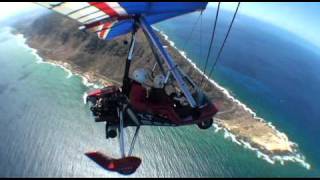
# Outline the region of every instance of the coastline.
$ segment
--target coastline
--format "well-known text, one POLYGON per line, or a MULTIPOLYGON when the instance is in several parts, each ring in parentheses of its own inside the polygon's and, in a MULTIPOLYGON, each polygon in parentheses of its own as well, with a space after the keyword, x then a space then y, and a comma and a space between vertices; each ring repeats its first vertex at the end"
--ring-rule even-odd
MULTIPOLYGON (((220 85, 214 80, 210 78, 206 75, 204 75, 205 79, 209 81, 213 85, 222 92, 236 104, 241 106, 244 110, 250 113, 255 120, 262 123, 270 128, 275 131, 276 135, 284 140, 288 146, 290 150, 288 151, 286 150, 282 151, 280 150, 269 153, 270 152, 265 152, 259 148, 259 146, 263 146, 263 142, 257 144, 253 141, 244 137, 239 136, 232 130, 236 128, 230 124, 226 121, 219 118, 215 117, 213 126, 215 133, 216 133, 222 130, 224 131, 224 137, 247 149, 249 149, 256 152, 258 158, 261 158, 274 165, 277 161, 284 165, 286 160, 287 161, 297 162, 307 169, 311 168, 310 164, 306 162, 305 157, 301 154, 299 152, 298 148, 298 144, 290 141, 285 133, 280 132, 276 128, 271 122, 267 122, 264 118, 258 117, 256 113, 251 109, 243 103, 242 103, 237 99, 230 94, 228 90, 220 85), (253 147, 257 145, 258 147, 253 147)), ((172 48, 179 52, 182 57, 194 68, 201 74, 203 75, 203 73, 197 65, 189 58, 187 56, 185 52, 176 47, 174 42, 170 40, 168 36, 162 31, 154 27, 153 28, 159 32, 172 48)))
MULTIPOLYGON (((248 137, 248 134, 241 134, 236 130, 244 124, 237 124, 241 119, 234 118, 235 121, 225 118, 222 114, 225 112, 220 113, 218 117, 215 118, 214 125, 214 131, 217 132, 224 129, 225 138, 229 139, 229 138, 237 144, 256 152, 258 157, 260 157, 273 164, 278 160, 282 165, 286 161, 300 162, 305 168, 310 169, 310 165, 306 163, 304 157, 298 152, 296 144, 290 141, 286 135, 280 132, 270 123, 261 118, 257 117, 256 113, 231 95, 228 91, 213 80, 205 76, 215 88, 222 92, 231 102, 235 104, 235 109, 239 108, 243 109, 251 115, 258 125, 262 125, 273 130, 268 130, 273 133, 267 139, 271 137, 277 138, 275 141, 279 142, 278 147, 266 147, 265 140, 254 136, 248 137)), ((63 68, 69 75, 65 78, 70 78, 74 74, 83 78, 83 83, 87 86, 93 86, 99 84, 100 85, 114 83, 120 84, 102 75, 92 72, 84 72, 76 65, 68 62, 50 59, 40 52, 41 50, 34 49, 37 47, 32 47, 31 43, 22 35, 25 40, 25 44, 32 49, 32 53, 37 56, 37 63, 48 63, 63 68)), ((172 48, 176 51, 195 69, 200 73, 201 73, 200 69, 187 56, 184 52, 179 50, 169 38, 161 30, 160 33, 170 46, 172 48)))

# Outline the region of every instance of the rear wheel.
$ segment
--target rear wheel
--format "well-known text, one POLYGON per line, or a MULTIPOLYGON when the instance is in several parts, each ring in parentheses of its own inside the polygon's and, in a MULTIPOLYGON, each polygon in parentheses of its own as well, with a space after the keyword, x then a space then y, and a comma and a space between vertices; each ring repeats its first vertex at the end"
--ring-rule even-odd
POLYGON ((118 173, 125 175, 129 175, 134 173, 136 170, 137 169, 121 169, 123 170, 119 170, 118 173))
POLYGON ((112 129, 113 130, 109 130, 107 133, 107 138, 115 138, 117 135, 117 131, 112 129))
POLYGON ((197 124, 200 129, 207 129, 211 127, 213 123, 213 119, 212 118, 201 122, 197 124))

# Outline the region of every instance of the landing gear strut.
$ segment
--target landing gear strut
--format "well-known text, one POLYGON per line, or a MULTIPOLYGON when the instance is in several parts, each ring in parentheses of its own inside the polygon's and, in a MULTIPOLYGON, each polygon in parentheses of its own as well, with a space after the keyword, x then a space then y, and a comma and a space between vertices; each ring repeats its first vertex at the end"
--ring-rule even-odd
POLYGON ((140 124, 138 121, 134 120, 136 126, 136 130, 131 143, 127 156, 125 152, 125 147, 124 134, 126 118, 130 118, 137 119, 133 114, 129 114, 129 116, 125 116, 125 113, 128 111, 126 102, 125 104, 119 103, 117 109, 117 118, 119 123, 115 126, 107 120, 106 125, 106 138, 114 138, 118 136, 119 140, 120 151, 121 157, 118 159, 112 158, 107 156, 102 153, 98 152, 90 152, 86 153, 87 156, 105 169, 110 171, 114 171, 124 175, 129 175, 135 172, 141 163, 141 159, 137 157, 131 156, 138 134, 140 128, 140 124), (118 134, 117 132, 118 129, 118 134))

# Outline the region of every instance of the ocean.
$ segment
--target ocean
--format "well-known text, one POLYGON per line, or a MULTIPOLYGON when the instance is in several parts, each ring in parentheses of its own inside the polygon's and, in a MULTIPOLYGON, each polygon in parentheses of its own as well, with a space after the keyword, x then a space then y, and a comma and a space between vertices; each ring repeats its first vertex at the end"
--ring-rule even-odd
MULTIPOLYGON (((195 126, 171 128, 165 127, 148 127, 141 129, 134 152, 135 155, 142 158, 142 165, 132 177, 304 177, 320 176, 320 161, 318 145, 319 110, 319 99, 320 81, 317 71, 319 67, 318 54, 314 53, 312 47, 306 45, 296 37, 276 28, 240 15, 233 29, 222 56, 213 74, 212 78, 228 90, 231 94, 256 112, 257 116, 264 118, 282 132, 288 135, 289 139, 298 144, 300 153, 305 157, 305 163, 311 165, 309 169, 300 162, 285 161, 282 163, 278 161, 271 163, 265 159, 257 152, 239 145, 232 140, 232 136, 221 129, 214 127, 204 131, 195 126)), ((27 46, 23 35, 13 35, 10 28, 0 27, 0 34, 0 142, 0 177, 122 177, 122 175, 104 170, 86 157, 83 153, 97 149, 111 156, 120 157, 117 140, 105 140, 104 124, 95 123, 87 104, 83 101, 85 92, 95 87, 80 76, 74 75, 61 67, 46 63, 37 55, 36 51, 27 46)), ((198 37, 194 36, 184 49, 185 39, 190 33, 184 29, 192 27, 191 20, 195 20, 197 14, 192 14, 155 25, 158 29, 167 35, 177 48, 183 49, 188 57, 202 69, 205 55, 200 55, 199 47, 205 52, 210 34, 211 23, 203 24, 203 43, 200 47, 198 37)), ((217 32, 223 33, 217 37, 221 42, 225 25, 221 22, 217 32)), ((220 43, 215 43, 214 53, 220 43)), ((134 129, 128 129, 132 136, 134 129)))

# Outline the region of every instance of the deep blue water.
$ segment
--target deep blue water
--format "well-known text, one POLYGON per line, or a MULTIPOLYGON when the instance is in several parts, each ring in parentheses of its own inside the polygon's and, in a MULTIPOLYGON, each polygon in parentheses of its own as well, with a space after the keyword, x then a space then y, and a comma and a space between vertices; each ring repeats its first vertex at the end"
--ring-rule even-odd
MULTIPOLYGON (((306 157, 306 161, 311 165, 311 170, 307 169, 297 162, 285 162, 284 166, 278 162, 271 164, 257 156, 256 152, 238 145, 225 136, 223 131, 215 132, 213 127, 205 131, 201 131, 195 126, 172 128, 147 127, 142 129, 133 154, 142 158, 142 165, 132 177, 264 177, 319 176, 319 153, 318 144, 316 140, 319 136, 317 132, 319 113, 318 103, 319 77, 316 72, 319 67, 318 56, 298 42, 303 42, 295 37, 275 28, 248 18, 239 16, 213 77, 217 81, 255 111, 260 116, 272 122, 277 128, 288 135, 291 141, 298 143, 302 154, 306 157)), ((108 141, 104 140, 104 124, 94 123, 88 107, 83 102, 83 95, 90 87, 84 85, 81 78, 77 76, 68 77, 68 73, 58 67, 42 63, 37 63, 38 59, 26 45, 21 37, 14 36, 7 28, 0 28, 0 149, 0 176, 11 177, 120 177, 117 173, 106 172, 83 155, 86 151, 99 150, 109 155, 119 156, 117 140, 108 141)), ((190 28, 194 15, 190 15, 157 25, 162 30, 175 42, 177 47, 181 48, 190 28)), ((199 44, 198 38, 194 37, 187 47, 186 52, 200 66, 202 62, 198 54, 199 44)), ((209 40, 210 23, 205 23, 203 30, 203 39, 209 40)), ((218 30, 223 33, 224 25, 220 24, 218 30)), ((203 50, 207 49, 208 44, 203 40, 203 50)), ((224 36, 218 35, 220 41, 224 36)))
MULTIPOLYGON (((320 138, 319 128, 320 122, 320 93, 320 78, 319 74, 320 66, 320 62, 319 49, 304 40, 277 27, 240 14, 237 18, 220 59, 211 78, 215 79, 217 82, 225 87, 235 96, 255 111, 257 115, 271 122, 281 131, 286 133, 291 141, 298 143, 300 150, 306 157, 308 162, 319 172, 320 158, 319 140, 320 138)), ((198 26, 192 34, 188 44, 186 40, 190 36, 192 27, 198 16, 198 13, 176 18, 159 24, 155 27, 166 33, 179 49, 184 49, 189 57, 197 63, 199 67, 203 70, 204 62, 208 48, 214 20, 212 10, 211 13, 205 13, 202 18, 205 23, 201 28, 199 20, 198 26), (202 47, 202 54, 200 54, 199 47, 202 47)), ((231 21, 232 14, 224 12, 218 22, 216 36, 207 72, 209 71, 227 30, 227 26, 231 21)))

